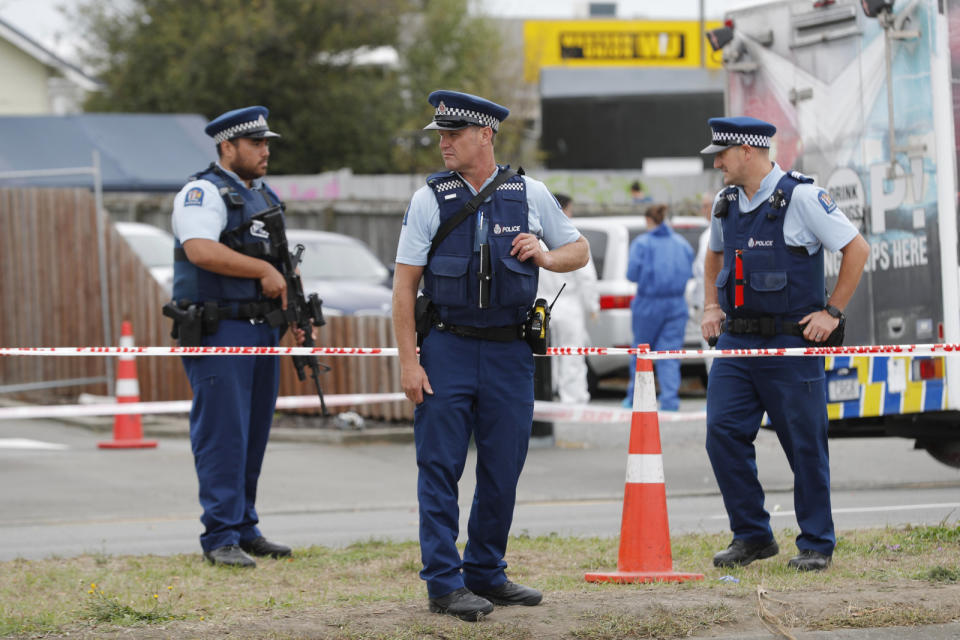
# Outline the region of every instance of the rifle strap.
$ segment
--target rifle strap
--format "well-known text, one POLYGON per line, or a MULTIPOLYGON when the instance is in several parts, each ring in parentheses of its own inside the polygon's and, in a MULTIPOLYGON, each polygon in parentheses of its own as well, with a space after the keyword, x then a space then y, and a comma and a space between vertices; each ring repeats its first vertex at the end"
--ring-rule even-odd
POLYGON ((493 181, 470 200, 455 214, 446 220, 437 230, 428 253, 428 261, 444 238, 466 219, 476 212, 479 207, 498 187, 519 173, 509 169, 505 169, 496 176, 493 181))

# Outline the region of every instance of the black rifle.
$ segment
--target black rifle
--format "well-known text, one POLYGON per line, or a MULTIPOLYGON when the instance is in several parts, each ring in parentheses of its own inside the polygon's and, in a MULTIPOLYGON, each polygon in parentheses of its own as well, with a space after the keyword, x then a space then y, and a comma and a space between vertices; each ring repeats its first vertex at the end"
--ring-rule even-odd
MULTIPOLYGON (((279 308, 267 314, 266 318, 271 326, 294 325, 304 332, 304 347, 314 347, 315 343, 312 333, 312 327, 319 327, 325 324, 322 312, 322 302, 315 292, 305 296, 301 279, 297 272, 305 247, 299 243, 295 248, 295 253, 290 252, 286 236, 281 207, 275 206, 253 216, 252 220, 262 222, 264 230, 268 231, 271 253, 279 258, 280 271, 287 283, 287 307, 286 312, 279 308)), ((329 416, 318 373, 330 371, 330 367, 319 362, 316 356, 312 355, 292 356, 298 379, 303 382, 306 378, 305 368, 310 367, 310 376, 314 382, 320 401, 323 416, 329 416)))

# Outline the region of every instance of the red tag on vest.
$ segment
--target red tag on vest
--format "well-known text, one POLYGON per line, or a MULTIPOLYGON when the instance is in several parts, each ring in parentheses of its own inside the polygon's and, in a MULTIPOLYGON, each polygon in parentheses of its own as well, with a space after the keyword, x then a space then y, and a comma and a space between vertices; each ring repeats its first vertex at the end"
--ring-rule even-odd
POLYGON ((734 307, 737 308, 743 306, 744 302, 744 292, 743 288, 744 284, 742 254, 742 250, 737 249, 735 253, 735 294, 734 307))

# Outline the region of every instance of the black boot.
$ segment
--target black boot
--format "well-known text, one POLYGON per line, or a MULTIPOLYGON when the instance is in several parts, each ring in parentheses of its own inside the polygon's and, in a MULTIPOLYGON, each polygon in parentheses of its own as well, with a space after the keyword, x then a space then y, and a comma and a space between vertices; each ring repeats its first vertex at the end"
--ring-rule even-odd
POLYGON ((452 615, 466 621, 477 621, 493 611, 493 604, 487 600, 474 594, 466 588, 460 588, 446 595, 429 600, 429 607, 431 612, 452 615))
POLYGON ((800 571, 821 571, 826 569, 831 563, 831 556, 826 555, 816 551, 808 549, 802 549, 799 554, 788 561, 788 566, 796 569, 800 571))
POLYGON ((256 562, 236 545, 231 544, 216 548, 209 551, 205 551, 203 555, 212 565, 221 565, 245 568, 252 568, 256 567, 256 562))
POLYGON ((729 567, 746 566, 755 560, 769 558, 779 553, 779 549, 775 540, 758 543, 750 543, 740 539, 734 539, 726 550, 716 553, 713 558, 714 567, 729 567))
POLYGON ((534 606, 540 603, 542 599, 542 593, 535 589, 514 583, 508 580, 505 583, 493 589, 482 591, 476 591, 475 593, 497 605, 505 606, 510 605, 517 605, 534 606))
POLYGON ((269 556, 275 558, 290 556, 292 552, 291 548, 285 545, 280 544, 268 541, 265 537, 261 536, 249 541, 240 541, 239 546, 244 551, 252 555, 262 557, 269 556))

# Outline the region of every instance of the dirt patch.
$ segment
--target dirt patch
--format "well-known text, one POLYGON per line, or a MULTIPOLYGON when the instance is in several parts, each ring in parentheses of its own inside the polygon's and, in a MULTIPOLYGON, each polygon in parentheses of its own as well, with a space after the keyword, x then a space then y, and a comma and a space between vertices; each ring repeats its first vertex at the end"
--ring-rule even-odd
POLYGON ((454 618, 428 613, 425 600, 402 603, 375 603, 332 609, 236 616, 225 622, 183 621, 160 626, 117 629, 74 629, 69 638, 105 638, 182 639, 227 637, 237 639, 397 639, 416 638, 533 640, 702 637, 729 638, 766 634, 783 638, 802 630, 888 626, 911 626, 960 620, 960 585, 930 585, 910 582, 901 584, 869 585, 853 590, 821 590, 794 592, 772 592, 762 588, 753 593, 726 593, 716 590, 705 591, 670 585, 614 585, 574 592, 547 592, 540 607, 499 607, 486 619, 478 623, 463 623, 454 618), (673 626, 658 625, 659 620, 674 620, 673 626))

